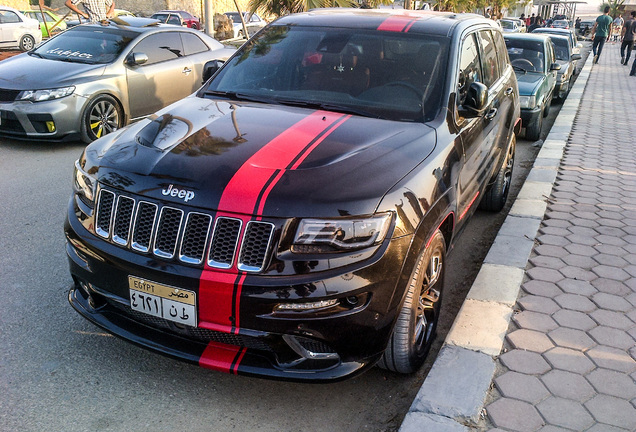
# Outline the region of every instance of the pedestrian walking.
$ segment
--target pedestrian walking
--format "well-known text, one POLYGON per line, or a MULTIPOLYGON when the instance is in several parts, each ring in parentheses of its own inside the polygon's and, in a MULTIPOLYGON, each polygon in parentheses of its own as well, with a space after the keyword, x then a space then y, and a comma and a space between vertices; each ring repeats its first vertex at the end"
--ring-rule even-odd
POLYGON ((93 22, 104 22, 108 20, 108 18, 112 17, 114 12, 115 4, 113 0, 66 0, 65 5, 70 9, 79 15, 93 22), (83 7, 84 11, 81 11, 77 6, 81 4, 83 7))
POLYGON ((621 37, 622 42, 621 45, 621 64, 628 65, 629 60, 633 49, 636 37, 636 11, 631 11, 631 18, 627 20, 624 24, 621 37))
POLYGON ((622 28, 624 23, 624 21, 621 14, 619 14, 614 20, 612 24, 612 41, 615 42, 620 39, 620 36, 622 32, 622 28))
POLYGON ((593 39, 593 64, 597 64, 605 42, 609 37, 610 28, 612 24, 612 18, 609 16, 610 6, 605 6, 603 15, 598 16, 591 32, 593 39))

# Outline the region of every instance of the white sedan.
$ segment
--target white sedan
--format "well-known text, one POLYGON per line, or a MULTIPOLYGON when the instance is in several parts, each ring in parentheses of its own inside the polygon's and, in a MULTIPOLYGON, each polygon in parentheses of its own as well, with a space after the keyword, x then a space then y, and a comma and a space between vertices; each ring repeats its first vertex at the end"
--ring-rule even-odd
MULTIPOLYGON (((261 18, 256 14, 250 14, 247 12, 243 12, 243 16, 249 37, 256 33, 259 30, 267 25, 267 22, 261 18)), ((243 28, 239 13, 237 12, 224 12, 225 15, 232 20, 233 24, 234 38, 243 37, 243 28)))
POLYGON ((34 48, 42 39, 40 24, 36 19, 29 18, 17 10, 4 6, 0 6, 0 48, 18 48, 23 51, 28 51, 34 48))

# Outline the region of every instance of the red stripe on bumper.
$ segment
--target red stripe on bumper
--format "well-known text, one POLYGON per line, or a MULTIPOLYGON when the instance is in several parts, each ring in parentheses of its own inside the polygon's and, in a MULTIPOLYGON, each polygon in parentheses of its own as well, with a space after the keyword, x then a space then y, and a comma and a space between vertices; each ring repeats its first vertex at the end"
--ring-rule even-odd
POLYGON ((203 367, 227 373, 236 374, 241 361, 244 355, 246 350, 245 348, 228 345, 215 342, 210 342, 199 359, 199 365, 203 367))

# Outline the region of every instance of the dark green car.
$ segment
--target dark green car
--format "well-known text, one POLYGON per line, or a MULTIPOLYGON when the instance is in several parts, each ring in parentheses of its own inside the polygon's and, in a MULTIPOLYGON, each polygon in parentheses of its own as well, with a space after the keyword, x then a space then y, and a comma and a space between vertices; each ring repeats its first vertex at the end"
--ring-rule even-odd
POLYGON ((556 61, 553 44, 549 36, 534 34, 503 34, 511 64, 515 71, 518 83, 521 111, 522 127, 526 129, 525 136, 527 140, 539 140, 541 131, 543 119, 548 114, 557 80, 557 72, 561 67, 556 61))

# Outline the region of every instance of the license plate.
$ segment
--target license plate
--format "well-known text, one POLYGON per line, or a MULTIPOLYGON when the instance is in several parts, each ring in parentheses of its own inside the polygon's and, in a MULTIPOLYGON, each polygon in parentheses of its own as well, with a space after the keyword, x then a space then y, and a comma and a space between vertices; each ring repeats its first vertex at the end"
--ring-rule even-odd
POLYGON ((196 327, 197 323, 196 314, 196 293, 192 291, 173 287, 131 276, 128 276, 129 282, 130 305, 133 310, 169 320, 175 322, 196 327))

